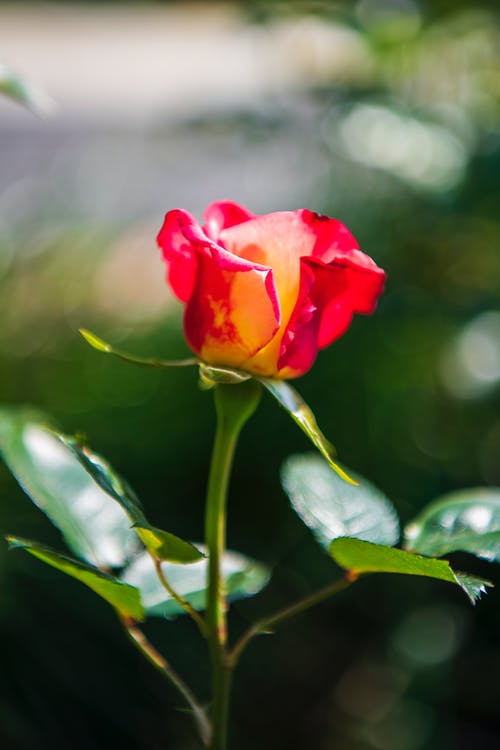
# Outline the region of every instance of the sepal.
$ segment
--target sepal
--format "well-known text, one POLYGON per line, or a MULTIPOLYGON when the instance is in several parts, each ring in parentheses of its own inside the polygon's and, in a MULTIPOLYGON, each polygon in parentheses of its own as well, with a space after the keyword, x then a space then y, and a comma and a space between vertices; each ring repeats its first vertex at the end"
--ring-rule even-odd
POLYGON ((326 438, 320 430, 313 412, 294 388, 284 381, 266 378, 259 378, 260 381, 307 436, 341 478, 352 485, 357 482, 351 478, 334 459, 335 453, 334 447, 326 438))
POLYGON ((193 366, 198 364, 198 360, 191 358, 170 361, 153 358, 142 357, 127 353, 120 349, 116 348, 85 328, 82 328, 78 330, 86 342, 93 348, 100 352, 110 354, 128 363, 144 367, 155 368, 167 368, 193 366))

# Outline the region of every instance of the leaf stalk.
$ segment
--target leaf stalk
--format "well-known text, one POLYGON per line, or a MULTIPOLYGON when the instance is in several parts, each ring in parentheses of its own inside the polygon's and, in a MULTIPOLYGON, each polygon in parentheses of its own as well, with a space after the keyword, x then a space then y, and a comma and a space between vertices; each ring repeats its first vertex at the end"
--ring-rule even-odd
POLYGON ((185 611, 194 621, 197 625, 204 639, 208 637, 208 627, 203 617, 172 587, 165 575, 162 568, 160 559, 152 555, 153 561, 158 578, 160 582, 167 592, 185 611))
POLYGON ((349 587, 358 577, 348 572, 343 578, 332 583, 312 594, 307 596, 267 617, 263 618, 252 625, 243 634, 228 654, 228 660, 231 670, 235 668, 243 652, 253 639, 259 635, 270 633, 279 625, 291 618, 302 613, 307 610, 349 587))

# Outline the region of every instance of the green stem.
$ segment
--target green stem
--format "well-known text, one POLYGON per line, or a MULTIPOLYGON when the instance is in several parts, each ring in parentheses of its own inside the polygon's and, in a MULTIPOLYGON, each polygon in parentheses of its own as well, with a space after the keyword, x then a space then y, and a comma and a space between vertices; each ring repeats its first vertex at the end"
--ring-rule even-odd
POLYGON ((137 626, 136 622, 129 618, 122 618, 122 623, 129 638, 140 652, 157 670, 168 682, 174 686, 189 706, 191 710, 201 739, 204 746, 208 746, 211 734, 211 730, 210 725, 204 710, 188 686, 165 659, 148 640, 141 629, 137 626))
POLYGON ((205 533, 206 544, 209 554, 209 572, 207 610, 206 618, 212 665, 213 687, 212 722, 213 733, 211 739, 210 750, 226 750, 231 673, 226 651, 227 634, 226 611, 226 600, 222 572, 222 563, 226 545, 226 508, 228 487, 234 453, 240 431, 257 406, 261 389, 255 381, 248 381, 237 385, 218 385, 215 389, 215 399, 217 418, 217 428, 211 463, 207 494, 205 533))
POLYGON ((213 451, 207 496, 205 535, 209 554, 209 577, 207 619, 211 638, 215 637, 218 644, 224 644, 226 640, 226 625, 225 606, 221 566, 225 548, 226 528, 226 496, 233 457, 238 435, 219 419, 217 432, 213 451))
POLYGON ((296 615, 300 614, 315 605, 320 603, 343 590, 352 584, 357 578, 351 574, 346 574, 345 577, 331 584, 285 608, 269 616, 258 621, 254 624, 242 635, 233 648, 228 654, 228 662, 229 668, 234 669, 242 653, 254 637, 271 632, 278 625, 296 615))

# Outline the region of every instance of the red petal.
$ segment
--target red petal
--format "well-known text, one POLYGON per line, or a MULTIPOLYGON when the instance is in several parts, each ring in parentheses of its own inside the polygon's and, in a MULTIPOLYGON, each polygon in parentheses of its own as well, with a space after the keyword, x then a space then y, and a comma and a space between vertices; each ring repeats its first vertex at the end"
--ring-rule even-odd
POLYGON ((343 257, 333 261, 327 265, 313 259, 303 259, 315 272, 315 282, 310 294, 321 314, 318 337, 318 348, 325 348, 346 331, 355 313, 370 314, 375 310, 378 298, 383 291, 386 274, 370 258, 359 251, 355 251, 348 257, 343 257))
POLYGON ((238 264, 228 262, 228 253, 214 248, 210 256, 200 254, 199 271, 194 291, 185 311, 184 324, 186 336, 192 348, 207 363, 238 367, 270 342, 280 325, 279 305, 271 269, 245 263, 238 259, 238 264))
POLYGON ((328 263, 339 256, 345 253, 349 254, 354 250, 359 250, 359 246, 356 240, 347 227, 337 220, 324 215, 313 212, 307 209, 301 209, 302 220, 314 233, 316 238, 314 246, 310 255, 326 263, 328 263))
POLYGON ((287 371, 282 376, 293 377, 289 370, 301 375, 310 368, 314 361, 318 349, 325 348, 342 335, 347 330, 355 313, 369 314, 374 311, 378 298, 382 292, 386 275, 370 258, 357 249, 327 264, 313 258, 301 258, 301 284, 299 298, 282 340, 279 367, 287 371))
POLYGON ((207 236, 193 217, 184 210, 170 211, 158 238, 158 242, 169 265, 169 279, 177 295, 187 303, 184 320, 185 334, 192 348, 205 362, 237 367, 267 344, 273 337, 280 325, 280 306, 271 268, 239 257, 218 245, 207 236))
POLYGON ((297 300, 300 281, 300 257, 311 255, 316 239, 315 233, 302 219, 303 210, 298 211, 278 212, 256 217, 248 221, 224 230, 221 234, 221 242, 234 254, 251 262, 260 263, 272 268, 279 295, 284 324, 289 319, 297 300))
POLYGON ((197 255, 190 241, 186 239, 181 226, 181 221, 186 216, 190 221, 195 222, 194 218, 182 210, 172 210, 166 214, 163 225, 157 237, 157 242, 162 251, 162 255, 168 266, 167 277, 174 294, 183 302, 187 302, 191 296, 196 277, 197 267, 197 255))
POLYGON ((210 238, 217 241, 222 230, 244 222, 254 218, 255 216, 245 208, 233 202, 227 201, 221 201, 210 204, 204 212, 204 216, 206 223, 203 229, 210 238))
POLYGON ((182 210, 170 211, 157 239, 169 268, 169 280, 176 295, 187 304, 185 315, 185 332, 192 347, 206 362, 244 368, 255 372, 282 377, 298 377, 311 367, 318 349, 325 347, 345 332, 354 314, 372 312, 383 288, 385 274, 374 262, 360 251, 354 238, 344 225, 337 221, 304 209, 255 217, 242 207, 228 201, 211 204, 206 213, 207 228, 202 229, 191 215, 182 210), (219 243, 215 241, 223 233, 219 243))
POLYGON ((318 349, 318 331, 320 318, 317 307, 313 304, 310 294, 315 278, 313 270, 301 262, 301 274, 299 296, 293 313, 282 339, 278 364, 278 371, 286 370, 285 374, 280 372, 280 377, 296 377, 308 371, 314 362, 318 349))
POLYGON ((374 311, 378 298, 382 292, 386 275, 369 256, 360 251, 358 243, 348 229, 340 221, 305 210, 302 217, 316 230, 317 240, 310 259, 304 259, 315 272, 316 279, 311 293, 314 304, 319 308, 321 317, 318 338, 318 348, 325 348, 346 331, 355 313, 369 314, 374 311))

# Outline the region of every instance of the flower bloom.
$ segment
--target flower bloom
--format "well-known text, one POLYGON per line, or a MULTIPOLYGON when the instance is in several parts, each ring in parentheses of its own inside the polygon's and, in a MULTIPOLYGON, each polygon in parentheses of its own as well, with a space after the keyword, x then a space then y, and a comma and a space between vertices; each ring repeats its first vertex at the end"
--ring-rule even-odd
POLYGON ((204 212, 205 223, 202 227, 187 211, 177 209, 168 212, 158 236, 158 242, 168 269, 168 280, 174 293, 185 304, 184 331, 191 349, 206 363, 240 369, 256 375, 277 378, 299 377, 311 368, 319 349, 327 347, 347 330, 354 313, 371 314, 384 285, 385 273, 362 251, 348 229, 337 220, 303 209, 257 216, 233 202, 215 202, 204 212))

